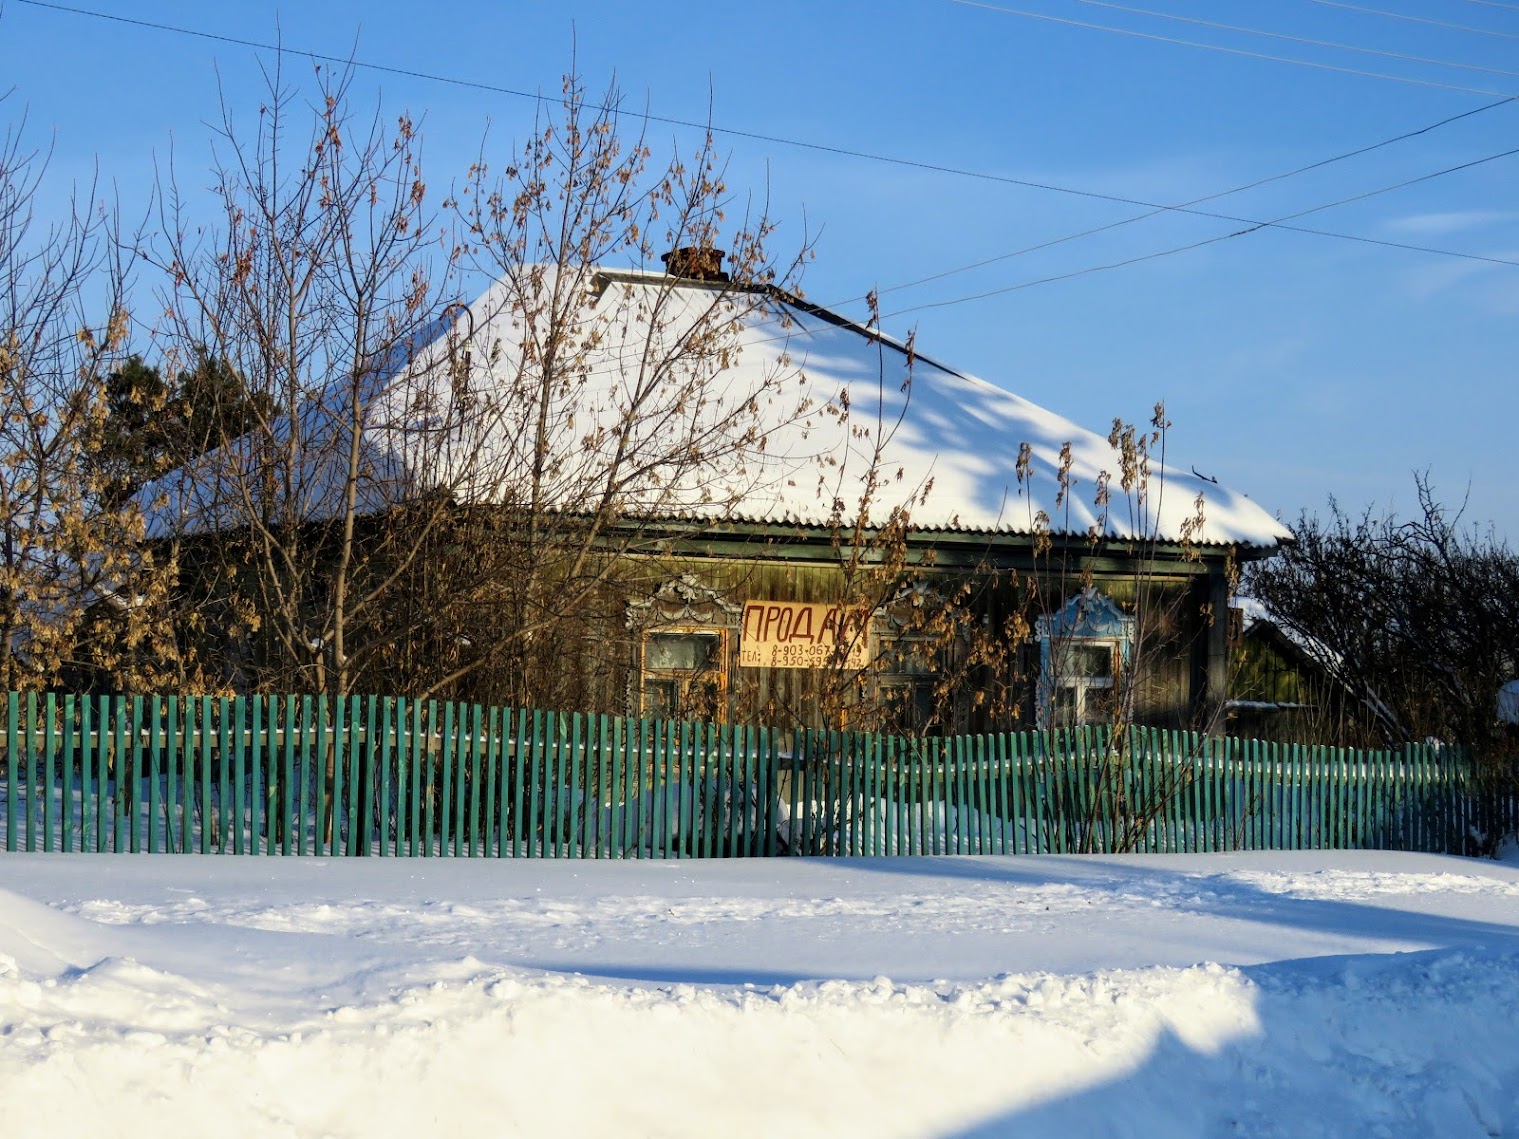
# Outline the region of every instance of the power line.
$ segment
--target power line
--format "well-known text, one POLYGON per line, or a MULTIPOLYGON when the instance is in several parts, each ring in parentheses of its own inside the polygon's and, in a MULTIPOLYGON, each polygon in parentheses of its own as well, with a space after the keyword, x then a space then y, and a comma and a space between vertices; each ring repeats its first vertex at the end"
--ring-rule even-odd
POLYGON ((1496 8, 1519 12, 1519 5, 1501 2, 1498 0, 1465 0, 1469 3, 1479 4, 1483 6, 1496 8))
MULTIPOLYGON (((1306 173, 1420 136, 1456 122, 1510 103, 1513 99, 1500 99, 1413 130, 1278 174, 1260 178, 1248 183, 1193 199, 1169 208, 1174 209, 1189 207, 1230 196, 1306 173)), ((878 295, 899 291, 1083 238, 1118 228, 1168 212, 1166 208, 1156 208, 1140 214, 1069 234, 901 284, 878 289, 878 295)))
POLYGON ((1309 0, 1309 2, 1363 14, 1377 16, 1433 26, 1447 29, 1514 40, 1519 40, 1519 35, 1498 30, 1454 23, 1422 16, 1383 10, 1345 2, 1341 0, 1309 0))
MULTIPOLYGON (((1151 208, 1168 208, 1144 201, 921 160, 883 154, 649 113, 639 116, 651 122, 805 149, 824 153, 1025 188, 1151 208)), ((376 63, 314 51, 101 12, 43 0, 13 0, 23 5, 95 18, 259 50, 300 55, 315 60, 531 100, 542 103, 555 101, 548 96, 498 85, 376 63)), ((614 111, 618 108, 588 103, 592 110, 614 111)))
POLYGON ((931 309, 954 306, 1035 287, 1064 281, 1094 273, 1116 269, 1189 251, 1254 232, 1254 228, 1219 235, 1188 244, 1125 259, 1084 268, 948 300, 917 304, 882 314, 882 320, 931 309))
MULTIPOLYGON (((1432 180, 1436 178, 1470 169, 1519 154, 1519 146, 1386 186, 1352 195, 1292 213, 1269 222, 1251 223, 1258 228, 1268 227, 1288 229, 1306 233, 1314 233, 1319 231, 1289 226, 1282 223, 1340 206, 1364 200, 1432 180)), ((1347 235, 1352 240, 1425 252, 1434 252, 1427 248, 1383 241, 1379 239, 1347 235)), ((1518 262, 1475 254, 1453 254, 1461 257, 1497 263, 1514 265, 1518 262)), ((1247 223, 1249 219, 1233 219, 1247 223)))
POLYGON ((1294 212, 1273 220, 1254 222, 1244 219, 1233 219, 1245 223, 1244 228, 1186 244, 1105 264, 1094 266, 948 300, 909 306, 883 315, 882 319, 934 308, 947 307, 1144 262, 1193 250, 1270 228, 1293 232, 1323 236, 1334 236, 1363 243, 1409 251, 1443 254, 1492 264, 1519 267, 1519 261, 1478 254, 1462 253, 1355 235, 1332 234, 1327 231, 1287 224, 1293 220, 1339 206, 1367 199, 1500 159, 1519 154, 1519 147, 1386 186, 1294 212))
MULTIPOLYGON (((1252 226, 1294 227, 1118 195, 1086 190, 896 156, 887 155, 644 112, 640 117, 652 122, 793 147, 994 183, 1132 206, 1156 212, 1174 212, 1252 226)), ((315 60, 531 100, 541 103, 553 101, 547 96, 508 87, 329 54, 130 17, 43 0, 13 0, 18 4, 259 50, 300 55, 315 60)), ((1300 229, 1304 233, 1468 259, 1491 260, 1478 255, 1396 243, 1320 230, 1300 229)), ((1502 103, 1519 96, 1412 80, 1427 86, 1499 96, 1502 103)), ((1034 15, 968 0, 951 1, 1017 15, 1034 15)), ((1036 16, 1081 26, 1102 27, 1053 17, 1036 16)), ((617 107, 589 104, 595 110, 617 111, 617 107)), ((1220 48, 1236 54, 1256 54, 1220 48)), ((1325 66, 1338 72, 1349 69, 1325 66)))
MULTIPOLYGON (((1270 220, 1261 220, 1219 213, 1176 207, 1160 207, 1144 217, 1167 211, 1233 222, 1247 227, 1239 231, 1153 254, 1048 279, 1061 280, 1099 269, 1114 268, 1161 256, 1165 256, 1267 228, 1410 251, 1518 267, 1519 261, 1444 249, 1288 224, 1292 220, 1335 207, 1363 200, 1519 154, 1518 147, 1375 189, 1359 193, 1270 220)), ((1134 219, 1126 220, 1041 244, 965 267, 969 269, 1025 253, 1037 251, 1073 238, 1110 229, 1134 219)), ((1022 285, 973 295, 959 300, 973 300, 1028 286, 1022 285)), ((951 275, 951 271, 884 291, 892 291, 951 275)), ((948 301, 914 307, 939 307, 960 301, 948 301)), ((1226 196, 1227 191, 1212 197, 1226 196)))
MULTIPOLYGON (((1466 86, 1419 78, 1365 70, 1327 63, 1265 53, 1158 34, 1003 6, 982 0, 948 0, 952 3, 1006 15, 1012 15, 1086 29, 1103 31, 1158 42, 1220 52, 1241 57, 1288 64, 1341 74, 1378 79, 1435 89, 1488 96, 1512 96, 1510 92, 1466 86)), ((38 2, 38 0, 20 0, 20 2, 38 2)))
POLYGON ((1205 19, 1129 6, 1108 0, 1075 0, 1082 4, 1151 18, 1168 20, 1212 29, 1285 41, 1309 46, 1349 51, 1407 62, 1481 72, 1519 79, 1519 73, 1509 70, 1419 56, 1334 41, 1327 41, 1218 22, 1205 19))
MULTIPOLYGON (((640 116, 647 121, 841 156, 1006 185, 1143 207, 1170 209, 1156 203, 965 168, 730 127, 645 112, 640 116)), ((546 103, 554 101, 545 95, 488 83, 398 67, 341 56, 112 14, 44 0, 13 0, 19 4, 272 52, 287 52, 330 63, 546 103)), ((1519 95, 1449 85, 1291 60, 1283 57, 1283 62, 1296 62, 1340 72, 1412 82, 1454 91, 1513 99, 1519 95)), ((950 1, 1012 14, 1035 15, 968 0, 950 1)), ((590 103, 591 109, 613 111, 618 108, 590 103)), ((1245 55, 1257 55, 1232 49, 1219 49, 1245 55)), ((1103 25, 1079 25, 1099 28, 1103 25)))

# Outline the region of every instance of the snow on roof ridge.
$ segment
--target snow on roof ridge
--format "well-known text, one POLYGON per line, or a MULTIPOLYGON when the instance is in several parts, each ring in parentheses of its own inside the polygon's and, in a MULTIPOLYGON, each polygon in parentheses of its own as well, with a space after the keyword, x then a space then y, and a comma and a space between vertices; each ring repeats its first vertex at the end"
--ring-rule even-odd
POLYGON ((989 382, 921 352, 914 343, 910 350, 907 343, 878 328, 871 327, 791 291, 769 282, 748 283, 729 280, 718 281, 679 277, 661 270, 597 267, 592 276, 638 284, 660 284, 678 288, 690 287, 713 291, 744 292, 768 296, 872 340, 876 340, 920 361, 967 380, 984 384, 989 382))

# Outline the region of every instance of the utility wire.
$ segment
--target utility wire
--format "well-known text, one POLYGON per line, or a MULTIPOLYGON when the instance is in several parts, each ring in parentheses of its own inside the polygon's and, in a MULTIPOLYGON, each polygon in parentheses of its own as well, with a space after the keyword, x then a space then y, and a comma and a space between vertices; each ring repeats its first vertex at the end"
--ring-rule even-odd
POLYGON ((1438 27, 1453 30, 1514 40, 1519 40, 1519 34, 1511 33, 1498 30, 1448 22, 1427 17, 1362 6, 1358 4, 1347 3, 1342 0, 1309 0, 1309 2, 1363 14, 1377 16, 1438 27))
MULTIPOLYGON (((1512 96, 1511 92, 1466 86, 1407 76, 1365 70, 1327 63, 1265 53, 1158 34, 1003 6, 982 0, 948 0, 948 2, 1001 14, 1019 16, 1079 28, 1103 31, 1158 42, 1220 52, 1252 59, 1282 63, 1341 74, 1377 79, 1448 91, 1489 96, 1512 96)), ((40 0, 18 0, 18 2, 36 3, 40 0)))
MULTIPOLYGON (((1423 135, 1469 117, 1506 105, 1514 99, 1500 99, 1407 132, 1284 172, 1190 200, 1170 209, 1186 208, 1233 195, 1300 175, 1423 135)), ((878 295, 904 290, 989 265, 1118 228, 1168 212, 1166 208, 1156 208, 1146 212, 1044 241, 1037 244, 987 258, 911 281, 877 290, 878 295)))
POLYGON ((1479 4, 1483 6, 1496 8, 1519 12, 1519 5, 1500 2, 1497 0, 1465 0, 1469 3, 1479 4))
MULTIPOLYGON (((1004 294, 1186 252, 1270 228, 1299 233, 1322 235, 1326 232, 1288 224, 1292 221, 1329 209, 1388 193, 1456 172, 1519 154, 1519 147, 1414 178, 1294 212, 1269 221, 1247 222, 1244 228, 1183 245, 1108 263, 947 300, 910 306, 883 315, 883 319, 917 311, 950 306, 1004 294)), ((1519 260, 1476 254, 1455 253, 1404 243, 1359 236, 1339 235, 1363 243, 1405 250, 1430 253, 1439 252, 1487 263, 1519 267, 1519 260)))
MULTIPOLYGON (((1268 226, 1328 237, 1480 261, 1498 260, 1479 255, 1291 226, 1153 202, 895 156, 881 154, 672 117, 646 113, 640 116, 648 121, 770 143, 995 183, 1139 207, 1149 211, 1181 213, 1256 227, 1268 226)), ((93 10, 44 0, 11 0, 22 5, 277 53, 286 52, 325 62, 542 102, 553 101, 546 95, 497 85, 359 60, 350 56, 340 56, 93 10)), ((1499 96, 1502 103, 1519 96, 1412 80, 1422 85, 1499 96)), ((969 0, 950 1, 1017 15, 1036 15, 969 0)), ((1035 17, 1114 31, 1123 30, 1039 15, 1035 17)), ((592 109, 614 111, 618 108, 591 103, 592 109)), ((1349 69, 1307 63, 1342 72, 1349 69)), ((1235 54, 1256 54, 1221 48, 1235 54)), ((1135 32, 1151 39, 1166 39, 1135 32)))
MULTIPOLYGON (((831 154, 989 182, 1149 208, 1170 208, 1136 199, 1012 177, 999 174, 735 128, 723 127, 707 122, 644 113, 640 116, 647 121, 831 154)), ((19 4, 214 41, 258 50, 299 55, 320 61, 526 99, 541 103, 555 102, 550 96, 503 86, 365 61, 349 56, 340 56, 271 43, 95 11, 45 0, 12 0, 19 4)), ((591 110, 614 111, 618 108, 587 103, 591 110)), ((1495 92, 1474 92, 1510 99, 1519 96, 1495 92)))
MULTIPOLYGON (((640 116, 648 121, 830 154, 989 182, 1149 208, 1172 208, 1137 199, 1045 183, 966 168, 717 125, 706 122, 645 113, 640 116)), ((341 56, 123 16, 42 0, 11 0, 19 4, 277 53, 286 52, 325 62, 547 103, 555 100, 542 94, 434 73, 397 67, 341 56)), ((1421 85, 1505 99, 1519 98, 1515 93, 1489 91, 1407 79, 1421 85)), ((1404 77, 1386 76, 1283 58, 1285 62, 1299 62, 1309 66, 1324 66, 1331 70, 1404 81, 1404 77)), ((1032 14, 967 0, 950 1, 1012 14, 1032 14)), ((592 110, 618 110, 599 104, 588 104, 592 110)))
POLYGON ((1167 20, 1224 31, 1284 41, 1309 46, 1362 53, 1407 62, 1481 72, 1519 79, 1519 72, 1510 70, 1412 55, 1353 44, 1315 39, 1225 23, 1194 17, 1129 6, 1108 0, 1075 0, 1081 4, 1150 18, 1167 20))

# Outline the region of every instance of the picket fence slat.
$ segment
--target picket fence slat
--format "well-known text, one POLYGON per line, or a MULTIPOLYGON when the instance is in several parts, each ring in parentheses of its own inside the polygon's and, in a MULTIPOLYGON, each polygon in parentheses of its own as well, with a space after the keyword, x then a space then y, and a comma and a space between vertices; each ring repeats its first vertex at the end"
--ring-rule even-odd
POLYGON ((1459 750, 1426 743, 1382 751, 1209 737, 1172 730, 1096 726, 937 738, 690 723, 377 697, 306 695, 235 697, 124 696, 12 693, 4 701, 3 848, 6 852, 147 852, 300 856, 635 858, 906 855, 1299 849, 1407 849, 1452 853, 1519 820, 1519 795, 1497 790, 1459 750))

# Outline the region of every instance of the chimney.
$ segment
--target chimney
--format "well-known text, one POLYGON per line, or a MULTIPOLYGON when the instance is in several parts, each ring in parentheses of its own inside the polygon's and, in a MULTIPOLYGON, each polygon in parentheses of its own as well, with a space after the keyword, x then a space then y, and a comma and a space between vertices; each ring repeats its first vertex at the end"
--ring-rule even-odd
POLYGON ((706 282, 729 282, 730 276, 721 269, 725 251, 709 247, 686 246, 674 249, 661 257, 668 274, 677 277, 706 282))

